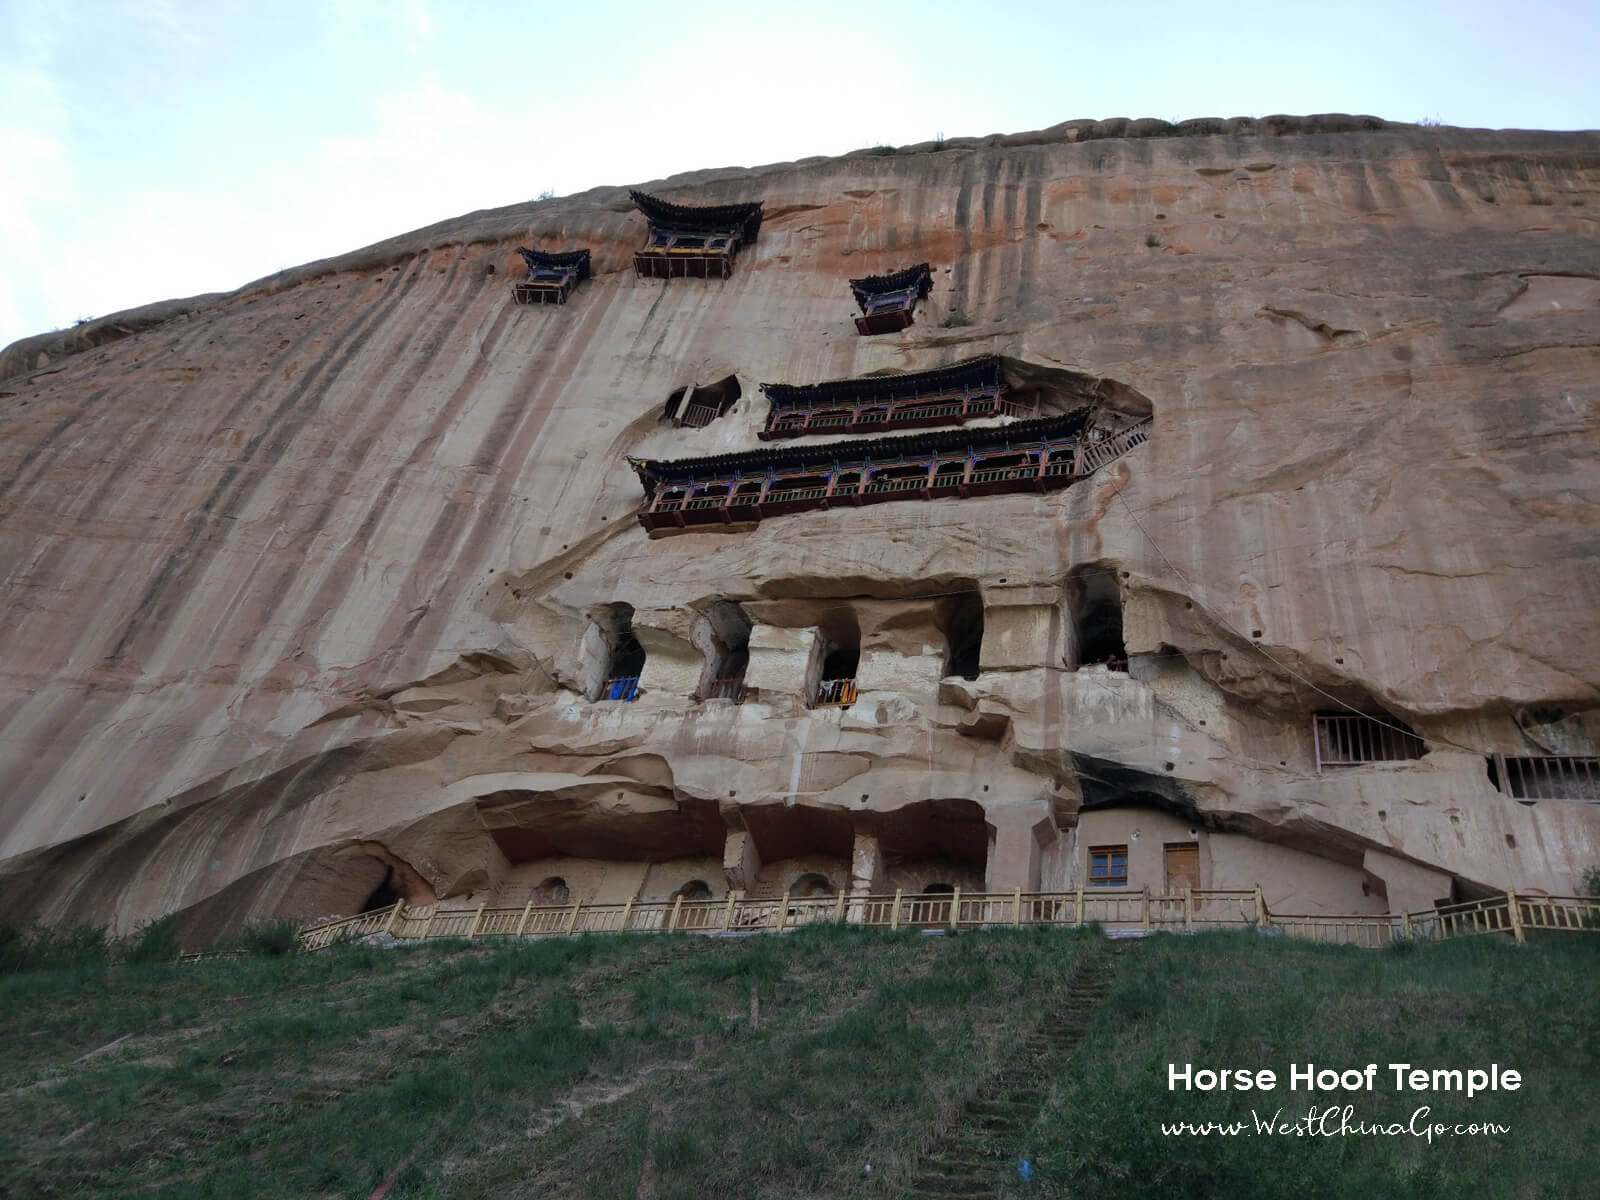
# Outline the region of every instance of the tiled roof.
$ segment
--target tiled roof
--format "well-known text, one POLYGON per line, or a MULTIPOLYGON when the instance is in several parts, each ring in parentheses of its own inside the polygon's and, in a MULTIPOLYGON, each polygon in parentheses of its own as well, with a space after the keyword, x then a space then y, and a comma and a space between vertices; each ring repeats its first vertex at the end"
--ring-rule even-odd
POLYGON ((828 400, 851 400, 856 398, 910 396, 966 387, 974 388, 999 387, 1002 383, 1000 360, 997 356, 985 356, 926 371, 831 381, 808 385, 762 384, 760 388, 774 407, 828 400))
POLYGON ((724 232, 738 230, 744 243, 754 242, 758 234, 762 218, 762 206, 759 202, 716 206, 688 206, 671 203, 635 190, 629 193, 635 205, 647 218, 652 225, 677 230, 703 232, 724 232))
POLYGON ((547 269, 552 270, 566 270, 574 266, 578 267, 577 282, 590 278, 590 252, 587 248, 557 253, 548 253, 536 251, 520 246, 517 251, 531 270, 547 269))
POLYGON ((1065 414, 995 426, 949 430, 906 436, 851 441, 805 446, 789 446, 675 461, 627 459, 650 491, 655 483, 727 476, 744 473, 764 473, 767 468, 787 469, 887 459, 971 448, 980 453, 1071 436, 1083 431, 1090 409, 1086 406, 1065 414))
POLYGON ((884 276, 870 276, 849 281, 852 291, 858 305, 865 311, 868 300, 871 296, 897 291, 916 286, 918 298, 926 298, 933 287, 929 263, 925 262, 884 276))

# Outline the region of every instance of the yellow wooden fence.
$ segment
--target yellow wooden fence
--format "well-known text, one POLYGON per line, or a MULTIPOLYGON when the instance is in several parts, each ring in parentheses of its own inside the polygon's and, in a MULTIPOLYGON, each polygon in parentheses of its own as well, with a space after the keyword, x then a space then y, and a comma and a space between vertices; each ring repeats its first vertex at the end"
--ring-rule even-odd
POLYGON ((710 933, 780 932, 808 924, 833 922, 890 929, 967 928, 1033 925, 1077 927, 1095 923, 1110 931, 1193 930, 1258 927, 1309 940, 1371 946, 1481 934, 1503 934, 1523 942, 1528 931, 1600 930, 1600 898, 1580 896, 1522 896, 1512 893, 1400 915, 1279 914, 1269 910, 1259 887, 1251 890, 1208 889, 1161 895, 1138 891, 1079 888, 1072 892, 951 893, 813 897, 739 898, 552 905, 532 901, 520 908, 473 908, 411 907, 402 900, 382 910, 308 925, 299 935, 304 948, 317 951, 338 942, 382 933, 403 941, 435 938, 540 937, 627 932, 710 933))

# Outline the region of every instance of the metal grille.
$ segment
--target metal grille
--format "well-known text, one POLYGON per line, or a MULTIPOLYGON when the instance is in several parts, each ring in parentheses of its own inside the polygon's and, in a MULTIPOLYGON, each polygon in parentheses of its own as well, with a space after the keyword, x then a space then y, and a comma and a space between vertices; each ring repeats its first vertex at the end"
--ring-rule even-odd
POLYGON ((1533 800, 1546 799, 1600 802, 1600 756, 1532 756, 1510 757, 1496 755, 1494 761, 1496 786, 1503 792, 1515 798, 1533 800))
POLYGON ((1425 743, 1413 733, 1394 722, 1363 714, 1317 714, 1314 718, 1314 736, 1319 774, 1323 767, 1359 765, 1374 762, 1419 759, 1426 751, 1425 743))

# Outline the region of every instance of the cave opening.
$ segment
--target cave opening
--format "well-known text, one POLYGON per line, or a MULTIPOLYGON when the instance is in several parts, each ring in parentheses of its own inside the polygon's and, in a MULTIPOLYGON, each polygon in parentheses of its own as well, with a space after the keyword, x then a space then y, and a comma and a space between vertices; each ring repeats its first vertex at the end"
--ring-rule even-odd
POLYGON ((753 623, 740 605, 724 600, 715 600, 701 607, 691 639, 704 656, 704 665, 697 694, 702 699, 725 699, 740 703, 745 697, 744 676, 749 664, 749 636, 753 623))
POLYGON ((836 891, 831 881, 823 874, 816 872, 809 872, 800 876, 788 889, 792 898, 823 898, 835 895, 836 891))
POLYGON ((936 606, 935 620, 946 641, 946 650, 943 677, 960 677, 970 680, 978 679, 984 624, 984 609, 980 594, 974 590, 943 598, 936 606))
POLYGON ((857 698, 856 676, 859 665, 859 647, 852 645, 837 645, 825 643, 821 651, 818 679, 814 700, 815 706, 834 706, 847 707, 857 698))
POLYGON ((692 384, 676 390, 669 395, 663 410, 663 419, 673 421, 676 425, 696 428, 705 426, 725 415, 740 398, 742 391, 736 376, 730 375, 721 380, 707 385, 692 384))
POLYGON ((558 906, 567 904, 570 900, 570 889, 565 879, 558 876, 551 876, 541 881, 533 890, 530 898, 535 904, 543 906, 548 905, 558 906))
POLYGON ((1067 665, 1072 671, 1088 665, 1102 664, 1115 671, 1127 671, 1127 656, 1123 633, 1122 597, 1116 571, 1108 566, 1094 565, 1077 568, 1068 576, 1064 589, 1071 637, 1067 665))
POLYGON ((586 696, 592 701, 610 700, 631 701, 637 698, 640 679, 646 660, 646 652, 632 629, 633 606, 620 602, 604 606, 591 614, 591 626, 585 638, 583 650, 586 696))
POLYGON ((848 707, 857 697, 857 677, 860 655, 860 630, 854 610, 845 603, 827 613, 817 626, 806 676, 806 694, 811 707, 848 707))
POLYGON ((358 912, 365 913, 382 910, 390 907, 403 898, 403 894, 396 885, 393 868, 388 866, 382 879, 368 895, 358 912))

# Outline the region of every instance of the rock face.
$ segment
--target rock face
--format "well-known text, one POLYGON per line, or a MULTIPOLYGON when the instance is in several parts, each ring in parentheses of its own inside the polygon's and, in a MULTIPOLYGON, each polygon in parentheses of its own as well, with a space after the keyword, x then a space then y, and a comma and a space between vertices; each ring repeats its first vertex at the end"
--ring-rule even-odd
POLYGON ((1252 887, 1288 911, 1398 911, 1492 887, 1568 893, 1600 858, 1600 811, 1582 779, 1600 736, 1600 135, 1392 128, 1367 120, 1316 118, 1189 128, 1166 138, 1130 122, 672 179, 649 189, 680 204, 764 203, 762 230, 726 280, 638 278, 631 262, 646 228, 620 188, 469 217, 175 309, 172 319, 87 349, 19 343, 0 391, 0 896, 8 915, 131 926, 180 909, 195 941, 253 916, 345 914, 398 897, 451 904, 819 890, 1132 886, 1252 887), (1013 385, 1053 376, 1149 402, 1151 438, 1066 490, 806 511, 722 530, 649 538, 635 516, 643 493, 625 458, 680 459, 756 449, 768 406, 757 387, 926 369, 982 354, 1001 355, 1013 385), (858 337, 847 280, 928 261, 936 283, 909 330, 858 337), (1353 709, 1416 731, 1419 757, 1335 767, 1313 736, 1313 714, 1353 709), (562 307, 512 305, 518 246, 592 249, 594 274, 562 307), (671 396, 733 379, 740 398, 701 429, 663 418, 671 396), (807 707, 830 648, 858 650, 852 707, 807 707), (593 701, 631 632, 645 656, 636 701, 593 701), (1517 796, 1519 760, 1552 756, 1562 799, 1517 796), (746 701, 693 698, 742 650, 746 701))

